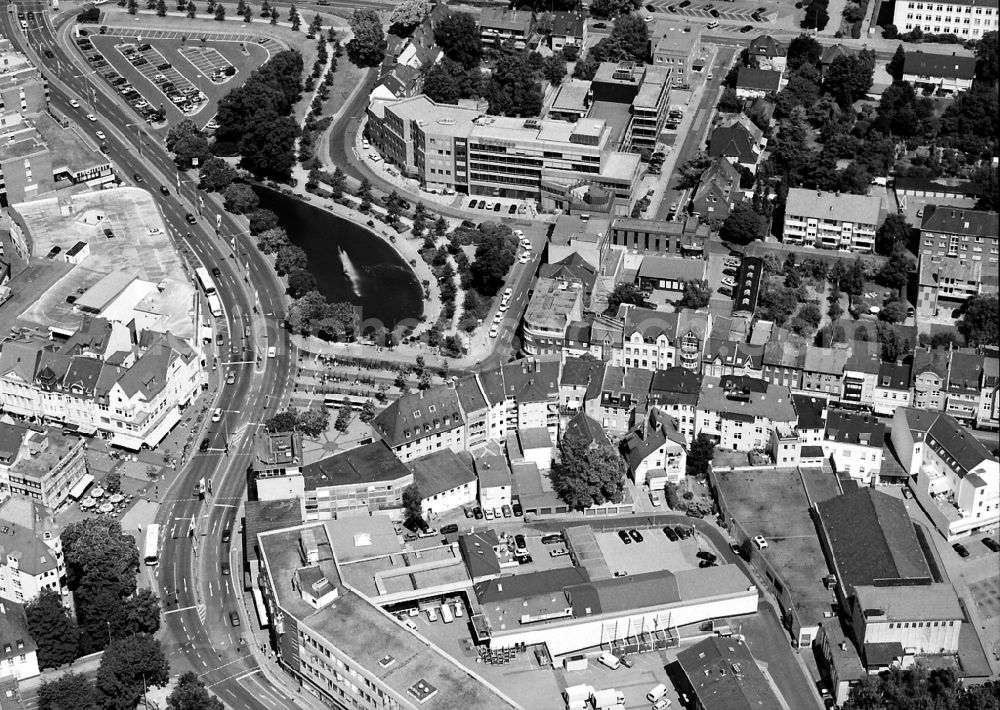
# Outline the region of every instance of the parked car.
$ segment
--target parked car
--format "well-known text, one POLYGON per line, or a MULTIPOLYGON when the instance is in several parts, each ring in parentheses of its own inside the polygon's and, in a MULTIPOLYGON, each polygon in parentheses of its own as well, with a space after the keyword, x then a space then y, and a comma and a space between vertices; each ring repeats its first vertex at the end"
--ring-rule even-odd
POLYGON ((480 520, 484 517, 483 513, 482 508, 477 506, 473 510, 473 516, 476 520, 480 520))
POLYGON ((458 532, 458 525, 454 523, 442 526, 440 530, 441 534, 452 534, 458 532))
POLYGON ((514 538, 515 540, 515 549, 518 551, 527 551, 526 539, 523 534, 516 534, 514 538))
POLYGON ((201 442, 199 446, 199 452, 205 452, 209 449, 211 444, 209 438, 204 438, 201 442))
POLYGON ((513 502, 511 506, 512 507, 512 511, 515 517, 523 517, 523 508, 519 502, 513 502))
POLYGON ((959 556, 963 558, 967 558, 971 555, 968 550, 965 546, 960 543, 955 543, 951 546, 959 556))
POLYGON ((635 529, 629 529, 628 534, 635 542, 639 543, 643 542, 643 537, 639 531, 635 529))
POLYGON ((698 558, 706 561, 713 562, 717 560, 717 556, 713 553, 706 551, 700 550, 695 554, 698 558))
POLYGON ((559 533, 545 535, 541 538, 541 542, 546 545, 551 544, 559 544, 564 542, 563 534, 559 533))
POLYGON ((550 551, 550 556, 554 558, 568 555, 568 551, 564 548, 556 548, 550 551))
POLYGON ((1000 545, 997 541, 990 537, 987 537, 982 540, 982 544, 986 547, 993 552, 1000 552, 1000 545))
POLYGON ((768 543, 765 538, 761 535, 756 535, 752 540, 753 544, 760 550, 767 549, 768 543))
POLYGON ((662 531, 670 542, 678 542, 679 538, 675 531, 669 526, 665 526, 662 531))
POLYGON ((509 505, 505 504, 501 506, 501 511, 504 518, 512 517, 512 511, 509 505))
POLYGON ((232 627, 240 627, 240 619, 238 613, 234 611, 230 613, 229 617, 232 627))
POLYGON ((631 538, 626 530, 619 530, 617 533, 619 537, 624 544, 628 545, 632 543, 632 539, 631 538))
POLYGON ((681 525, 677 525, 673 528, 680 539, 687 539, 692 537, 694 533, 693 528, 681 525))

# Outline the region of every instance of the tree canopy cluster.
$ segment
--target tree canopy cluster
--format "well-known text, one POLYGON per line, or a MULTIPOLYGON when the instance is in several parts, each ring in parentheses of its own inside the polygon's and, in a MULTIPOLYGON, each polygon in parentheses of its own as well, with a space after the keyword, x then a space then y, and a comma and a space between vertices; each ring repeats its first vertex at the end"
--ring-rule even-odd
POLYGON ((625 484, 625 462, 620 453, 610 444, 599 444, 587 441, 579 434, 567 433, 559 443, 560 461, 553 469, 552 478, 553 489, 561 499, 574 509, 579 510, 609 502, 621 502, 625 484))
POLYGON ((300 98, 302 87, 303 59, 298 51, 286 50, 277 53, 250 76, 242 86, 234 88, 219 102, 215 149, 218 154, 237 153, 240 157, 240 166, 260 178, 288 179, 295 161, 294 146, 299 130, 291 115, 294 105, 300 98))
POLYGON ((963 304, 959 312, 960 316, 957 327, 969 345, 978 346, 982 345, 993 346, 1000 345, 1000 303, 996 294, 982 294, 972 297, 963 304))
POLYGON ((189 169, 195 166, 204 164, 211 156, 211 152, 207 137, 192 120, 185 118, 170 128, 168 132, 165 145, 168 151, 174 154, 174 161, 179 169, 189 169))
POLYGON ((312 407, 302 411, 289 409, 274 415, 265 422, 265 429, 270 433, 279 433, 299 431, 305 435, 314 438, 327 431, 329 427, 329 410, 324 407, 312 407))
POLYGON ((881 673, 876 676, 864 675, 859 683, 852 688, 847 702, 843 706, 844 710, 992 710, 1000 705, 1000 682, 996 681, 963 687, 952 668, 942 668, 930 670, 919 664, 905 670, 895 668, 881 673))
POLYGON ((359 67, 365 67, 378 66, 385 57, 386 41, 381 19, 375 10, 368 8, 360 8, 354 10, 349 22, 354 37, 348 42, 346 48, 349 59, 359 67))
POLYGON ((289 307, 287 313, 287 325, 291 331, 306 333, 312 330, 331 339, 344 340, 353 340, 357 335, 359 323, 358 307, 346 302, 332 303, 316 290, 311 290, 296 299, 289 307))
POLYGON ((601 62, 614 62, 630 60, 645 63, 649 58, 649 31, 647 23, 639 16, 634 14, 626 14, 617 19, 610 35, 599 40, 576 65, 572 76, 583 79, 593 79, 601 62))

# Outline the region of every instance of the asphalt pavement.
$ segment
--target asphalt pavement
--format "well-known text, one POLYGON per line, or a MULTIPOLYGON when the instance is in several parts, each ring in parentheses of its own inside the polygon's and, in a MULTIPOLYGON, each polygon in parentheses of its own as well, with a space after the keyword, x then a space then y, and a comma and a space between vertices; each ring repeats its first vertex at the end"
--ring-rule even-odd
MULTIPOLYGON (((223 529, 238 529, 236 514, 243 496, 251 439, 261 419, 288 402, 297 354, 286 332, 279 326, 284 314, 284 286, 249 241, 242 224, 223 211, 214 196, 207 194, 201 207, 195 177, 178 172, 162 145, 162 133, 145 126, 69 45, 68 31, 73 10, 53 18, 40 3, 19 6, 25 12, 39 12, 23 33, 13 12, 0 13, 0 31, 34 59, 49 81, 52 108, 68 116, 83 139, 97 146, 96 130, 105 133, 106 152, 120 175, 132 181, 137 173, 150 190, 179 249, 208 268, 217 266, 223 274, 216 279, 225 314, 216 324, 224 340, 217 352, 219 368, 211 374, 217 379, 230 369, 237 375, 234 385, 221 386, 213 406, 226 411, 223 421, 211 424, 213 441, 228 440, 230 449, 194 454, 164 494, 156 520, 164 528, 160 562, 152 575, 165 609, 160 637, 174 673, 194 670, 230 707, 267 709, 303 707, 299 697, 262 679, 259 665, 229 623, 229 613, 241 607, 240 595, 233 577, 221 574, 221 563, 231 550, 220 543, 223 529), (193 492, 198 480, 212 481, 213 494, 203 501, 193 492), (267 344, 278 345, 276 358, 264 357, 267 344), (201 216, 193 226, 184 221, 188 212, 201 216), (74 99, 85 105, 76 110, 68 103, 74 99), (96 123, 83 118, 87 111, 96 115, 96 123), (186 534, 194 520, 194 535, 186 534), (215 229, 217 215, 220 227, 218 236, 215 229)), ((238 564, 231 567, 238 581, 242 572, 238 564)))

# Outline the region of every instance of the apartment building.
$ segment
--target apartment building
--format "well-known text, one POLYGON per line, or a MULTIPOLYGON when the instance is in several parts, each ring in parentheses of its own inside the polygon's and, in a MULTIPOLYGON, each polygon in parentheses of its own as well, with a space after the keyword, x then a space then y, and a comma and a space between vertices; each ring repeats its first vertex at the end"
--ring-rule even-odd
POLYGON ((57 510, 67 501, 87 474, 87 464, 85 450, 85 440, 79 436, 67 434, 60 430, 48 427, 37 429, 0 422, 0 440, 3 451, 0 455, 0 495, 20 496, 37 501, 48 509, 57 510))
POLYGON ((532 11, 514 10, 498 7, 487 7, 482 10, 479 23, 481 39, 484 45, 497 47, 506 42, 511 42, 516 49, 524 49, 531 34, 535 19, 532 11))
POLYGON ((953 350, 951 356, 948 379, 946 387, 945 412, 959 420, 965 425, 972 425, 980 408, 981 383, 984 360, 984 356, 974 351, 953 350))
POLYGON ((975 424, 977 428, 995 430, 1000 429, 1000 359, 994 349, 992 354, 984 358, 980 388, 980 403, 975 424))
POLYGON ((0 504, 0 596, 21 603, 29 603, 45 588, 61 594, 69 594, 65 585, 65 566, 60 535, 61 531, 50 510, 35 501, 18 497, 12 497, 0 504))
POLYGON ((587 98, 591 116, 605 118, 614 123, 625 123, 620 144, 624 151, 654 150, 667 116, 673 69, 667 66, 649 66, 631 61, 601 62, 593 78, 587 98))
POLYGON ((998 252, 998 216, 996 212, 972 210, 941 205, 928 205, 924 208, 920 229, 919 256, 952 257, 996 265, 1000 259, 998 252))
POLYGON ((912 360, 906 357, 902 362, 894 363, 882 362, 879 367, 876 383, 873 392, 872 406, 875 413, 884 416, 892 416, 896 409, 902 406, 911 406, 912 395, 911 382, 912 360))
POLYGON ((547 278, 539 277, 536 282, 532 295, 522 319, 522 349, 527 356, 549 355, 561 353, 569 324, 581 319, 583 314, 583 284, 574 280, 547 278))
POLYGON ((725 220, 735 205, 743 202, 744 196, 740 186, 741 173, 728 159, 718 158, 701 174, 698 186, 692 197, 691 203, 693 213, 706 220, 725 220))
POLYGON ((135 340, 130 330, 119 324, 95 318, 85 319, 77 333, 63 343, 29 337, 5 342, 0 350, 0 402, 9 414, 57 425, 85 434, 98 434, 115 445, 132 450, 155 447, 181 419, 181 410, 196 399, 205 378, 203 357, 185 341, 168 332, 143 331, 135 340))
POLYGON ((849 356, 844 364, 842 377, 843 388, 838 400, 843 404, 852 408, 870 410, 874 405, 874 392, 881 364, 881 348, 879 344, 871 341, 855 341, 852 346, 849 356))
POLYGON ((249 496, 249 500, 274 501, 295 498, 304 499, 304 483, 302 473, 304 458, 302 446, 303 437, 301 432, 275 432, 271 433, 261 430, 255 434, 252 445, 252 457, 247 471, 249 496))
POLYGON ((988 0, 957 0, 950 2, 929 2, 913 0, 899 0, 894 4, 893 23, 902 33, 917 29, 925 33, 940 34, 955 34, 964 40, 969 39, 975 40, 980 38, 986 33, 998 29, 998 10, 996 4, 988 0))
POLYGON ((691 444, 695 436, 696 409, 702 386, 702 377, 688 368, 675 366, 654 372, 648 396, 648 406, 669 415, 678 431, 684 438, 687 445, 691 444))
POLYGON ((800 188, 791 188, 788 193, 784 223, 783 239, 786 243, 812 245, 819 248, 843 250, 859 253, 872 253, 874 249, 875 234, 883 219, 882 203, 879 197, 817 191, 800 188))
POLYGON ((690 81, 693 68, 701 50, 702 25, 657 23, 654 30, 655 35, 651 40, 652 65, 670 67, 676 84, 685 84, 690 81))
POLYGON ((599 399, 592 402, 588 402, 586 412, 589 416, 600 423, 606 433, 611 437, 622 437, 645 415, 647 408, 647 399, 653 374, 651 371, 633 368, 629 369, 609 365, 605 370, 599 399))
POLYGON ((397 101, 374 100, 369 106, 367 131, 372 144, 387 162, 397 166, 408 176, 419 180, 424 188, 433 191, 524 199, 542 199, 542 183, 569 186, 594 186, 606 190, 622 201, 623 209, 630 209, 640 181, 641 163, 638 154, 618 152, 614 148, 615 131, 604 119, 582 118, 572 123, 550 119, 497 117, 484 114, 480 107, 461 105, 438 105, 422 94, 397 101))
POLYGON ((648 486, 651 491, 661 491, 668 483, 681 484, 686 476, 686 439, 679 431, 673 418, 658 408, 651 408, 646 416, 626 436, 623 443, 623 451, 633 482, 638 486, 648 486))
POLYGON ((737 98, 743 100, 762 98, 769 95, 777 94, 782 87, 783 79, 783 73, 779 71, 753 68, 740 66, 738 71, 735 88, 737 98))
POLYGON ((821 444, 825 458, 829 459, 838 472, 842 472, 863 485, 869 485, 878 482, 881 469, 886 430, 884 425, 871 415, 862 413, 835 411, 827 413, 825 433, 821 444))
POLYGON ((695 372, 701 372, 701 356, 712 329, 712 317, 710 313, 685 309, 669 313, 629 306, 625 311, 625 323, 623 341, 623 358, 625 367, 635 367, 655 371, 679 365, 695 372))
POLYGON ((15 113, 0 117, 0 208, 23 202, 32 201, 54 189, 53 168, 53 157, 46 141, 31 121, 21 114, 15 113))
POLYGON ((560 375, 559 392, 559 399, 560 407, 567 415, 574 415, 583 410, 586 401, 596 399, 599 395, 599 390, 606 364, 602 361, 575 357, 568 357, 563 364, 560 375))
POLYGON ((953 417, 945 413, 924 411, 912 408, 899 408, 894 415, 891 430, 891 441, 907 474, 913 478, 911 485, 917 500, 942 535, 949 540, 996 528, 1000 521, 1000 465, 985 447, 953 417))
MULTIPOLYGON (((0 674, 5 677, 12 676, 19 681, 38 676, 40 672, 37 657, 37 645, 31 636, 23 605, 0 595, 0 674)), ((5 697, 4 704, 10 699, 5 697)))
POLYGON ((721 378, 708 377, 704 378, 696 412, 696 431, 700 434, 707 434, 715 437, 719 446, 736 451, 750 451, 756 449, 768 449, 774 429, 782 425, 793 431, 797 417, 788 388, 768 384, 763 380, 746 377, 725 376, 721 378))
POLYGON ((807 348, 807 342, 803 339, 793 336, 779 339, 772 338, 765 343, 762 359, 762 369, 761 378, 770 383, 788 387, 794 391, 802 390, 803 386, 803 370, 806 358, 807 348))
POLYGON ((971 89, 977 63, 975 57, 927 53, 919 51, 910 51, 905 54, 903 70, 903 81, 908 82, 915 87, 927 88, 941 92, 952 93, 971 89))
POLYGON ((932 256, 922 252, 919 259, 919 275, 916 308, 917 313, 925 317, 930 316, 946 315, 958 308, 969 298, 979 294, 983 289, 983 261, 973 261, 970 257, 932 256))
POLYGON ((413 459, 444 448, 449 448, 457 452, 467 449, 467 429, 456 390, 447 385, 411 393, 405 393, 374 418, 371 423, 373 433, 387 444, 402 462, 408 462, 413 459))
POLYGON ((802 388, 806 393, 823 396, 829 399, 839 399, 841 395, 846 364, 851 355, 851 348, 845 347, 824 348, 807 344, 802 370, 802 388))
POLYGON ((951 350, 919 348, 914 352, 912 372, 913 407, 923 410, 932 411, 943 411, 945 404, 945 393, 951 354, 951 350))
POLYGON ((460 456, 448 448, 412 460, 406 465, 413 472, 413 481, 420 494, 422 513, 425 519, 429 520, 461 507, 474 505, 478 498, 478 489, 477 478, 472 466, 471 457, 464 454, 460 456))
POLYGON ((315 523, 258 534, 260 554, 259 585, 272 623, 268 631, 280 665, 327 706, 347 706, 361 710, 417 710, 428 706, 444 710, 462 710, 473 707, 485 710, 513 710, 520 707, 481 677, 467 669, 421 635, 410 632, 403 623, 342 582, 331 536, 324 525, 315 523))
POLYGON ((676 254, 684 256, 701 256, 710 235, 710 228, 695 218, 678 221, 651 220, 628 217, 617 217, 612 221, 609 241, 611 245, 620 246, 634 252, 662 254, 676 254))
POLYGON ((372 512, 401 508, 403 491, 414 482, 414 473, 403 464, 384 441, 375 441, 322 459, 301 467, 304 486, 304 517, 305 521, 333 519, 345 513, 372 512))

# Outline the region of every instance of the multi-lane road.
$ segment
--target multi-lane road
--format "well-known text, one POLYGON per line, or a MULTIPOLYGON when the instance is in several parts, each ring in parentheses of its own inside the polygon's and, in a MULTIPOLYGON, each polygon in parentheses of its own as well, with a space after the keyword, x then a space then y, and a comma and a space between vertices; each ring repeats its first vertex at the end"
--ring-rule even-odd
POLYGON ((224 409, 223 421, 210 424, 211 450, 193 454, 164 496, 156 520, 164 529, 159 566, 145 569, 165 605, 161 637, 174 673, 192 669, 231 707, 268 709, 302 707, 300 703, 268 683, 241 642, 240 630, 231 626, 228 614, 242 608, 238 589, 243 572, 234 553, 239 549, 237 512, 243 497, 252 436, 268 413, 288 403, 297 356, 285 331, 279 326, 284 316, 284 287, 249 241, 244 228, 207 195, 201 207, 194 177, 178 172, 163 147, 163 135, 147 127, 74 52, 67 35, 73 12, 53 17, 42 1, 12 6, 0 15, 0 31, 28 54, 43 71, 50 84, 50 102, 53 110, 70 118, 71 128, 96 148, 102 142, 120 177, 149 188, 169 229, 192 266, 218 267, 222 274, 216 279, 226 316, 215 323, 223 342, 206 356, 220 390, 210 406, 224 409), (193 490, 201 478, 211 482, 212 493, 202 500, 193 490), (232 557, 232 577, 221 574, 222 562, 232 557), (233 530, 232 543, 222 544, 223 530, 233 530), (28 30, 21 29, 17 12, 26 13, 28 30), (266 358, 266 346, 277 345, 277 357, 266 358), (184 221, 186 213, 201 215, 193 226, 184 221), (222 384, 228 371, 236 374, 233 385, 222 384), (98 120, 90 122, 84 114, 93 113, 98 120))

